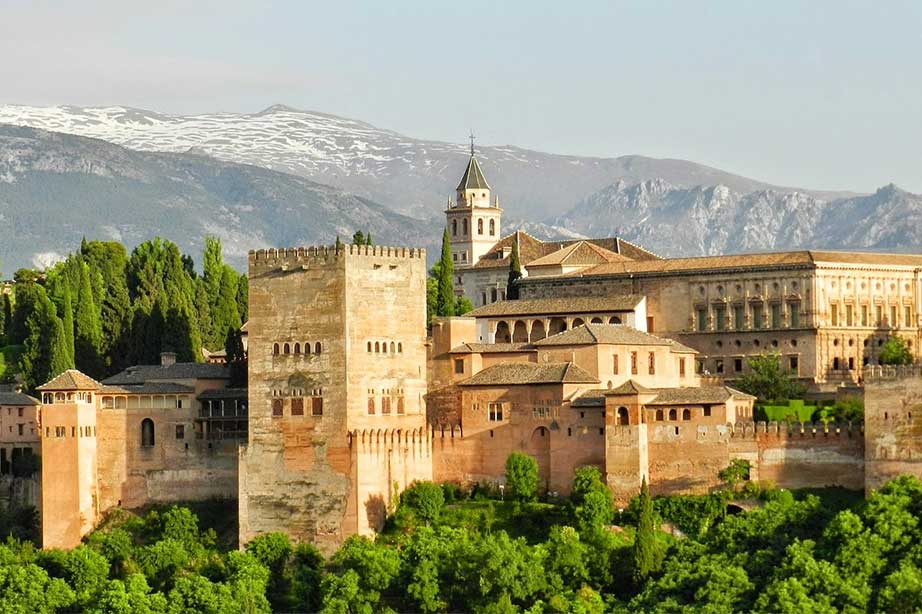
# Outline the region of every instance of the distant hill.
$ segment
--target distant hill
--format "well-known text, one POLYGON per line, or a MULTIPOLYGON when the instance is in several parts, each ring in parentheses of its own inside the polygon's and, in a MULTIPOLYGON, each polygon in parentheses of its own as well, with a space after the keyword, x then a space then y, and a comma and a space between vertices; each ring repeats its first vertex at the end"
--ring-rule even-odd
POLYGON ((632 184, 622 181, 600 190, 563 215, 549 220, 535 230, 538 234, 600 237, 618 235, 663 256, 698 255, 809 248, 856 249, 877 251, 922 252, 922 196, 904 191, 891 184, 870 195, 825 199, 803 192, 784 192, 775 190, 737 191, 724 184, 686 188, 657 179, 632 184))
POLYGON ((224 162, 196 154, 138 152, 100 140, 0 124, 0 267, 7 278, 19 267, 42 265, 78 248, 82 237, 120 240, 130 247, 156 235, 172 240, 198 260, 206 233, 222 238, 226 259, 239 269, 245 270, 246 251, 265 246, 290 246, 333 243, 337 234, 347 243, 356 229, 370 230, 375 244, 425 246, 439 239, 438 228, 404 216, 373 201, 300 177, 253 166, 224 162))
MULTIPOLYGON (((85 108, 69 106, 43 107, 0 105, 0 123, 23 125, 103 139, 135 150, 202 153, 229 162, 245 163, 303 176, 379 202, 398 212, 424 219, 442 220, 443 205, 463 173, 469 146, 412 138, 359 121, 278 105, 253 114, 226 113, 189 116, 174 116, 124 107, 85 108)), ((659 159, 633 155, 611 158, 568 156, 533 151, 513 146, 477 147, 484 171, 508 216, 534 222, 561 215, 590 195, 620 180, 630 184, 658 178, 682 189, 720 184, 742 194, 760 190, 793 191, 685 160, 659 159)), ((824 199, 846 195, 800 189, 813 197, 824 199)))

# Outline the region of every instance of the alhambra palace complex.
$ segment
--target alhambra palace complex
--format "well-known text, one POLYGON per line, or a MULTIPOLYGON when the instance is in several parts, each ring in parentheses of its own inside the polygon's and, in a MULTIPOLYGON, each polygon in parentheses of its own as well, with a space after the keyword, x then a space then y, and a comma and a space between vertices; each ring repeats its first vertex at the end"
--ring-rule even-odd
POLYGON ((249 254, 248 388, 231 388, 226 364, 178 363, 167 353, 159 366, 136 366, 99 383, 72 369, 40 387, 38 398, 15 392, 0 393, 0 500, 28 502, 40 509, 44 547, 73 547, 114 507, 136 508, 152 503, 223 497, 238 500, 240 543, 264 532, 281 531, 330 551, 351 533, 369 534, 381 526, 399 491, 415 480, 503 483, 505 458, 515 450, 536 458, 543 489, 566 496, 575 467, 598 465, 619 503, 632 497, 646 476, 654 494, 708 492, 732 458, 751 462, 751 479, 769 479, 786 488, 833 485, 870 490, 898 473, 922 474, 922 373, 877 366, 879 348, 890 334, 906 338, 915 353, 922 342, 922 256, 814 251, 665 259, 619 238, 545 243, 521 231, 501 234, 502 211, 473 153, 446 213, 455 267, 455 288, 476 306, 464 317, 436 318, 426 334, 426 254, 420 249, 356 246, 258 250, 249 254), (775 351, 818 397, 833 398, 844 390, 865 395, 864 425, 753 423, 753 398, 734 389, 732 381, 747 369, 746 357, 775 351), (512 250, 517 250, 524 269, 518 300, 504 300, 512 250), (15 469, 29 455, 41 455, 41 471, 29 479, 15 469))

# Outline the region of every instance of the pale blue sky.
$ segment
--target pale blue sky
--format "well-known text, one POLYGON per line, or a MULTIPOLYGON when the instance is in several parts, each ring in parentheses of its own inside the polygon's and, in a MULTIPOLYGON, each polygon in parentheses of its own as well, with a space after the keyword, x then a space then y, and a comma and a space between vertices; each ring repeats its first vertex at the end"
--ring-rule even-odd
POLYGON ((769 182, 814 188, 869 191, 889 182, 922 193, 922 2, 741 2, 479 2, 320 2, 51 2, 0 0, 0 103, 101 105, 120 104, 174 113, 257 111, 276 102, 356 118, 415 137, 462 141, 471 126, 488 144, 510 144, 559 153, 606 156, 633 154, 689 159, 769 182))

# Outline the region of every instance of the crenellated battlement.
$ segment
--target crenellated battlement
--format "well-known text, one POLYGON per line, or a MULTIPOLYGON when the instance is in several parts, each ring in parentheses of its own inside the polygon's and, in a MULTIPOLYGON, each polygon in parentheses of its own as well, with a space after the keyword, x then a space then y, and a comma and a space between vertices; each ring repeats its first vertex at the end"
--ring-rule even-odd
POLYGON ((328 264, 334 260, 345 257, 379 257, 403 259, 417 259, 425 260, 425 250, 421 248, 404 247, 355 245, 340 245, 339 247, 332 245, 251 250, 248 254, 248 258, 250 269, 267 269, 288 266, 300 266, 314 264, 328 264))
POLYGON ((821 422, 772 422, 759 421, 757 422, 744 422, 726 425, 729 436, 736 439, 757 439, 764 437, 799 439, 816 438, 820 437, 829 438, 838 437, 848 439, 863 437, 864 425, 860 422, 825 423, 821 422))
POLYGON ((922 365, 870 365, 863 368, 862 373, 865 382, 871 381, 890 380, 914 378, 922 378, 922 365))

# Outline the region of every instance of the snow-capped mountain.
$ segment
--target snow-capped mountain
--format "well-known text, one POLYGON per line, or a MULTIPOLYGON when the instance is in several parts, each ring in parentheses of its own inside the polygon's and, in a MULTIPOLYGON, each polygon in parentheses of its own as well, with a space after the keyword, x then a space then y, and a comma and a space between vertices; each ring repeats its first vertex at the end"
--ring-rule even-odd
POLYGON ((79 247, 81 238, 119 240, 129 248, 156 235, 174 241, 187 253, 199 258, 205 234, 221 237, 226 258, 240 270, 246 270, 246 250, 269 246, 296 246, 333 243, 337 235, 347 242, 355 230, 371 231, 377 245, 430 246, 439 239, 439 228, 401 215, 380 204, 307 179, 254 166, 222 162, 203 155, 137 152, 101 140, 0 124, 0 262, 7 278, 20 266, 45 266, 79 247))
MULTIPOLYGON (((418 218, 441 220, 444 205, 464 170, 469 146, 411 138, 359 121, 277 105, 255 114, 224 113, 189 116, 174 116, 124 107, 81 108, 72 106, 40 107, 0 105, 0 122, 102 139, 128 148, 142 151, 195 152, 231 162, 251 164, 297 175, 340 188, 418 218)), ((560 215, 585 198, 619 179, 632 183, 658 177, 680 187, 723 184, 738 192, 771 189, 767 184, 687 161, 630 156, 601 158, 553 155, 510 146, 477 148, 482 166, 505 211, 512 217, 536 221, 560 215)))
POLYGON ((853 249, 922 252, 922 196, 903 191, 891 184, 871 195, 843 198, 823 199, 800 191, 757 190, 743 194, 723 184, 683 188, 658 179, 635 183, 617 182, 592 195, 565 214, 549 221, 546 229, 562 229, 574 234, 595 237, 619 235, 661 255, 700 255, 808 248, 853 249))

